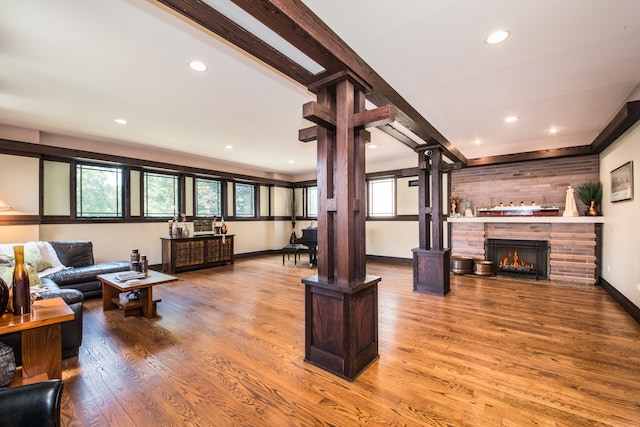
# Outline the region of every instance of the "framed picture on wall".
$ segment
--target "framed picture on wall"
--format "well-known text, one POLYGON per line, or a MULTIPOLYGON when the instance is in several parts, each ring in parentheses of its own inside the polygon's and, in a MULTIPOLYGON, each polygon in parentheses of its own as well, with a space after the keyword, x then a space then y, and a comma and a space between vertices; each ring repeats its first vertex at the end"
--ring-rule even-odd
POLYGON ((629 161, 611 172, 611 201, 615 202, 633 199, 633 162, 629 161))

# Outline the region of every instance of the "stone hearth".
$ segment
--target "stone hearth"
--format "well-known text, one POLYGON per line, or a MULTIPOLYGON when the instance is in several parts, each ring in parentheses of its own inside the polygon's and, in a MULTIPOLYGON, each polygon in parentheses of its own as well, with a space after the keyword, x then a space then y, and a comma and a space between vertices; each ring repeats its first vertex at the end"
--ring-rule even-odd
POLYGON ((592 286, 598 284, 600 275, 600 249, 602 217, 525 217, 509 218, 502 217, 498 218, 448 218, 452 256, 463 256, 478 259, 486 259, 485 247, 487 239, 504 239, 548 241, 550 250, 548 275, 550 281, 571 284, 592 286))

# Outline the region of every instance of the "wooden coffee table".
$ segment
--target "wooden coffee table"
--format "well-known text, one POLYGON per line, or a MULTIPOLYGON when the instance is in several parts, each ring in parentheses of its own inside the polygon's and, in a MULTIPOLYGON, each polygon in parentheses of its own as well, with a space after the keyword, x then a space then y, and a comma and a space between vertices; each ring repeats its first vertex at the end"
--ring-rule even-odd
POLYGON ((177 281, 177 277, 150 270, 149 269, 147 277, 140 279, 138 283, 133 284, 129 284, 125 281, 121 281, 116 277, 123 272, 105 274, 96 276, 102 283, 102 289, 103 311, 107 311, 120 307, 124 309, 126 316, 139 313, 141 309, 143 315, 148 318, 156 317, 156 306, 160 299, 153 299, 152 292, 153 285, 155 285, 177 281), (127 299, 125 292, 128 293, 133 290, 140 290, 140 296, 139 300, 131 301, 127 299))
MULTIPOLYGON (((60 297, 35 301, 29 314, 17 315, 7 312, 0 317, 0 335, 16 332, 21 332, 22 352, 22 384, 28 384, 55 378, 62 379, 62 356, 61 323, 74 320, 74 313, 60 297)), ((11 385, 21 384, 15 381, 11 385)))

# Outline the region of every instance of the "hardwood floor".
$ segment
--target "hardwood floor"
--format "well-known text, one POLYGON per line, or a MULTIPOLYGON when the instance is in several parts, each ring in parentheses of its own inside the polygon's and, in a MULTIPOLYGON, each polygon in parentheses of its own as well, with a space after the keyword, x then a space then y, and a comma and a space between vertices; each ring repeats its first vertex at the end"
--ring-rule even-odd
POLYGON ((64 360, 63 426, 382 426, 636 426, 640 424, 640 327, 604 290, 575 288, 484 278, 452 276, 450 294, 443 298, 412 292, 412 267, 369 262, 366 273, 383 277, 379 287, 379 326, 380 358, 351 383, 304 362, 304 288, 299 279, 315 274, 315 270, 282 265, 280 255, 236 260, 235 265, 179 274, 180 281, 155 287, 153 295, 161 298, 157 318, 125 317, 120 309, 103 313, 100 300, 85 301, 83 344, 78 357, 64 360))

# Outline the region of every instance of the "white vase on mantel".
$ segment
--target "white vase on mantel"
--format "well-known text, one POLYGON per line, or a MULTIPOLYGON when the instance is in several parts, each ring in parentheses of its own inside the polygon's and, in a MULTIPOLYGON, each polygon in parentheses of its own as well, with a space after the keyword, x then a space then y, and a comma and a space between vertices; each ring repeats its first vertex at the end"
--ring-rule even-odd
POLYGON ((576 204, 574 195, 574 191, 570 185, 566 191, 565 209, 562 217, 578 217, 579 215, 576 204))

